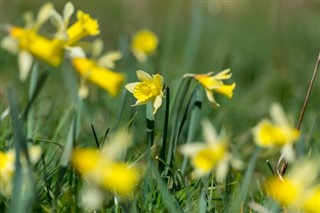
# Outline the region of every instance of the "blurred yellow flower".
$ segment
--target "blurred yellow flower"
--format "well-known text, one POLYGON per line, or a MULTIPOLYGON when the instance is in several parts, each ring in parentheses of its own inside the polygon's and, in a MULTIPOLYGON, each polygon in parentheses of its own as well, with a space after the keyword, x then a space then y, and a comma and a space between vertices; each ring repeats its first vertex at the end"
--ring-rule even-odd
POLYGON ((315 201, 319 195, 320 190, 312 190, 312 183, 316 177, 317 169, 317 165, 314 161, 310 160, 300 160, 285 177, 278 177, 274 176, 270 178, 266 181, 266 190, 267 194, 283 206, 293 210, 304 208, 306 209, 310 208, 308 212, 312 212, 311 210, 319 206, 319 200, 315 201))
POLYGON ((125 78, 124 74, 115 72, 106 68, 99 66, 96 61, 89 59, 85 58, 75 57, 76 58, 72 58, 72 63, 76 71, 86 80, 88 80, 106 90, 112 96, 116 96, 120 91, 125 78))
POLYGON ((92 19, 89 14, 84 13, 83 11, 79 10, 77 13, 77 19, 79 20, 67 29, 67 34, 68 38, 67 45, 72 45, 74 44, 81 39, 87 36, 92 35, 96 35, 100 34, 98 21, 96 19, 92 19))
POLYGON ((282 147, 282 151, 289 159, 293 159, 293 155, 292 144, 298 139, 300 135, 299 131, 292 126, 288 120, 282 108, 279 104, 273 104, 270 109, 270 113, 272 121, 265 119, 258 123, 253 129, 254 140, 257 145, 263 147, 282 147))
MULTIPOLYGON (((5 196, 9 196, 11 195, 12 187, 13 187, 12 183, 15 170, 15 165, 16 155, 14 150, 13 149, 6 152, 4 152, 0 151, 0 192, 5 196)), ((30 159, 31 164, 33 165, 39 161, 42 152, 40 146, 32 146, 28 148, 28 152, 30 159)), ((26 170, 27 163, 25 158, 21 158, 21 159, 22 172, 23 176, 26 170)))
POLYGON ((158 45, 158 39, 156 35, 152 32, 148 30, 141 30, 134 36, 131 45, 132 51, 135 56, 140 63, 142 63, 146 61, 148 56, 149 55, 153 53, 156 49, 158 45))
POLYGON ((308 195, 303 205, 303 209, 308 213, 319 213, 320 211, 320 187, 319 185, 316 189, 311 192, 309 196, 308 195))
POLYGON ((62 60, 65 42, 61 40, 57 39, 54 39, 50 40, 42 36, 38 35, 35 31, 22 28, 18 27, 12 27, 10 31, 11 36, 17 40, 19 45, 20 49, 28 52, 40 59, 53 66, 58 66, 60 65, 62 60))
POLYGON ((153 111, 154 115, 162 104, 162 99, 164 96, 162 91, 163 89, 163 78, 160 74, 152 75, 152 76, 145 72, 141 70, 137 70, 137 75, 138 79, 142 82, 136 82, 127 84, 125 87, 137 100, 135 104, 133 106, 141 105, 152 102, 153 111))
POLYGON ((208 100, 212 103, 214 107, 218 107, 220 106, 216 101, 214 97, 214 93, 218 93, 223 95, 231 99, 233 95, 233 91, 236 85, 237 84, 233 83, 229 85, 224 84, 223 80, 230 79, 232 75, 230 72, 230 68, 222 71, 215 75, 214 76, 212 72, 210 72, 206 74, 185 74, 184 77, 191 77, 198 81, 203 87, 205 89, 208 100))
POLYGON ((275 177, 271 179, 266 183, 266 188, 267 192, 272 198, 276 200, 280 203, 285 206, 288 206, 297 202, 298 202, 299 196, 302 191, 302 186, 296 183, 292 182, 293 181, 285 177, 282 181, 277 177, 275 177))
POLYGON ((240 161, 232 157, 231 153, 228 152, 227 145, 228 141, 227 137, 223 134, 218 136, 215 129, 212 125, 208 120, 204 120, 202 124, 205 143, 201 142, 193 142, 193 143, 180 146, 180 152, 185 155, 191 157, 191 163, 195 170, 195 174, 197 178, 204 176, 210 173, 214 168, 216 171, 216 177, 219 182, 223 181, 228 171, 228 164, 231 163, 234 167, 239 168, 242 166, 240 161))
POLYGON ((110 137, 110 142, 99 150, 94 149, 90 148, 83 148, 74 150, 71 161, 73 167, 77 170, 89 180, 93 183, 122 196, 126 196, 130 194, 134 189, 138 183, 140 179, 140 171, 135 167, 119 160, 122 154, 130 144, 131 137, 126 135, 120 134, 119 132, 110 137))

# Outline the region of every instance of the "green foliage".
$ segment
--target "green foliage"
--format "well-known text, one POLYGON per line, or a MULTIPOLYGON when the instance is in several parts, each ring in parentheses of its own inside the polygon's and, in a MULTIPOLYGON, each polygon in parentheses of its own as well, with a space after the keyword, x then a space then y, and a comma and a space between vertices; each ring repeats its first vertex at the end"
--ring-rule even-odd
MULTIPOLYGON (((124 198, 107 190, 103 192, 106 199, 97 212, 252 212, 251 202, 258 203, 272 212, 282 212, 282 207, 265 194, 265 179, 273 175, 266 162, 275 170, 280 155, 278 150, 259 150, 254 143, 251 133, 253 127, 261 118, 266 117, 271 103, 279 101, 290 114, 293 122, 297 122, 317 57, 320 42, 318 2, 298 2, 288 5, 278 2, 230 2, 202 1, 142 2, 137 5, 133 2, 101 1, 90 3, 83 1, 74 1, 77 8, 84 9, 98 19, 107 49, 119 49, 124 55, 117 65, 118 70, 126 74, 128 83, 136 81, 135 70, 141 69, 151 73, 159 73, 164 76, 166 85, 163 104, 154 117, 152 136, 146 129, 146 106, 130 107, 136 102, 124 88, 119 96, 111 97, 95 85, 89 85, 90 96, 82 101, 77 94, 80 81, 67 59, 59 68, 51 68, 36 62, 28 80, 22 84, 18 79, 18 68, 15 57, 0 49, 1 76, 0 83, 0 151, 12 149, 29 159, 27 145, 40 145, 43 153, 38 163, 33 166, 28 161, 27 176, 22 175, 19 154, 16 159, 12 197, 0 196, 0 212, 24 212, 81 212, 80 193, 87 183, 70 165, 73 147, 98 147, 108 142, 109 132, 113 133, 124 126, 133 134, 133 144, 126 152, 125 161, 143 167, 143 177, 132 195, 124 198), (224 183, 217 183, 213 173, 195 180, 189 160, 179 152, 179 145, 202 141, 200 121, 206 117, 218 129, 225 128, 231 135, 228 149, 246 165, 241 171, 230 167, 224 183), (193 81, 181 77, 186 73, 204 73, 221 70, 229 67, 233 70, 233 79, 237 85, 232 99, 217 97, 221 107, 213 110, 200 86, 193 81), (159 35, 160 47, 145 64, 138 64, 130 51, 130 37, 133 32, 146 27, 154 31, 159 35), (24 189, 22 178, 28 179, 29 185, 24 189)), ((294 147, 298 158, 312 158, 320 161, 320 116, 319 111, 320 81, 316 79, 301 127, 301 136, 294 147)), ((2 22, 14 21, 27 9, 35 10, 41 3, 15 2, 4 1, 1 8, 11 8, 9 12, 3 9, 2 22)), ((319 184, 319 164, 316 180, 319 184)), ((62 4, 58 3, 57 7, 62 9, 62 4)))

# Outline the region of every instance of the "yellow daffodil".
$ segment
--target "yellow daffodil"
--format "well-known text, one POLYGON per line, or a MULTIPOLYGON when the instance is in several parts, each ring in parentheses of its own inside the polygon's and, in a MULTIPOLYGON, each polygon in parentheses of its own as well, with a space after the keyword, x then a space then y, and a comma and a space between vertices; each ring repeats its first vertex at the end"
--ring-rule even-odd
POLYGON ((309 196, 308 195, 303 205, 303 209, 308 213, 318 213, 320 210, 320 186, 319 186, 311 192, 309 196))
POLYGON ((134 189, 138 182, 140 178, 139 170, 135 167, 126 163, 119 161, 123 152, 125 152, 126 148, 130 143, 129 143, 131 136, 124 138, 122 134, 121 136, 118 132, 115 136, 111 136, 109 145, 104 146, 101 150, 97 150, 89 148, 83 148, 74 150, 71 161, 73 166, 90 181, 106 189, 119 194, 123 196, 129 195, 134 189))
MULTIPOLYGON (((120 73, 111 70, 106 66, 109 65, 114 66, 113 61, 107 61, 107 55, 101 56, 105 58, 102 61, 102 57, 96 61, 92 59, 87 59, 82 49, 77 47, 75 48, 69 48, 70 52, 71 60, 75 70, 80 74, 83 80, 87 80, 95 84, 104 89, 112 96, 116 96, 120 91, 122 86, 125 79, 124 74, 120 73)), ((79 89, 81 93, 81 89, 85 89, 86 87, 79 89)), ((83 92, 86 93, 86 91, 83 92)))
POLYGON ((38 13, 36 21, 33 21, 33 17, 31 13, 27 13, 25 16, 27 22, 25 28, 10 26, 6 27, 9 35, 1 41, 1 46, 5 49, 14 54, 18 54, 18 62, 20 70, 20 78, 22 81, 26 80, 30 69, 32 65, 33 60, 32 56, 34 56, 53 66, 58 66, 61 62, 63 55, 63 50, 64 42, 58 39, 50 40, 38 34, 40 28, 51 16, 54 10, 53 5, 48 3, 41 7, 38 13))
POLYGON ((162 99, 164 96, 162 91, 163 89, 163 78, 162 76, 158 74, 150 76, 149 74, 141 70, 137 70, 137 75, 138 79, 142 82, 136 82, 127 84, 125 87, 137 100, 135 104, 132 106, 142 105, 148 103, 152 103, 153 110, 153 114, 155 114, 161 105, 162 103, 162 99))
MULTIPOLYGON (((12 186, 13 188, 12 183, 15 170, 15 162, 16 158, 14 150, 10 150, 6 152, 4 152, 0 151, 0 192, 5 196, 11 196, 12 186)), ((29 158, 30 156, 30 161, 32 165, 36 163, 37 163, 40 158, 41 154, 41 148, 38 146, 32 146, 28 148, 29 158)), ((22 174, 26 173, 25 172, 27 163, 26 164, 26 159, 22 158, 21 157, 22 174)))
POLYGON ((228 171, 228 165, 229 161, 234 167, 240 168, 242 163, 238 160, 234 159, 228 151, 227 145, 228 141, 227 137, 223 134, 218 136, 215 129, 208 120, 204 120, 202 124, 203 128, 203 132, 205 143, 201 142, 193 142, 193 143, 180 146, 180 152, 185 155, 191 157, 191 163, 195 170, 195 174, 197 178, 204 176, 210 173, 214 168, 216 171, 216 177, 219 182, 223 181, 228 171))
POLYGON ((231 99, 233 95, 233 91, 236 85, 237 84, 233 83, 229 85, 224 84, 223 80, 230 79, 232 74, 230 73, 230 69, 227 69, 222 71, 215 75, 214 76, 212 72, 210 72, 206 74, 185 74, 184 77, 191 77, 198 81, 203 87, 205 89, 208 100, 212 103, 214 107, 218 107, 220 106, 216 101, 214 97, 214 93, 218 93, 223 95, 231 99))
POLYGON ((67 29, 67 33, 68 39, 67 45, 72 45, 74 44, 81 39, 87 36, 92 35, 97 35, 100 33, 99 28, 98 22, 96 19, 92 19, 89 14, 84 13, 83 11, 79 10, 77 13, 77 17, 78 21, 70 27, 67 29))
POLYGON ((306 208, 313 208, 317 205, 314 202, 314 198, 316 199, 318 195, 316 190, 311 193, 312 189, 311 185, 314 180, 316 176, 316 164, 311 160, 301 160, 298 164, 294 165, 293 169, 284 177, 275 177, 269 178, 266 182, 266 191, 268 195, 283 206, 288 208, 297 210, 303 207, 306 208))
POLYGON ((253 133, 255 142, 258 146, 265 147, 282 147, 282 151, 289 159, 289 160, 293 158, 292 144, 298 139, 300 134, 298 130, 293 127, 288 120, 282 108, 279 104, 273 104, 270 109, 270 113, 272 121, 265 119, 258 123, 256 127, 253 128, 253 133))
POLYGON ((131 44, 131 48, 133 53, 139 62, 142 63, 146 61, 148 56, 149 55, 153 53, 156 49, 158 45, 158 39, 156 35, 152 32, 148 30, 142 30, 138 32, 134 37, 131 44))

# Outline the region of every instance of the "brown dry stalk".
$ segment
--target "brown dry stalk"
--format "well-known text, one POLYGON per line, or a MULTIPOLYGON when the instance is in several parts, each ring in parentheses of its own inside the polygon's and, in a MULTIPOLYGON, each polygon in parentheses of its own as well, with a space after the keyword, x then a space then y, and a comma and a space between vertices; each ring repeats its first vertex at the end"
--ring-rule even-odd
POLYGON ((309 86, 305 100, 301 111, 297 126, 296 128, 299 130, 305 113, 307 105, 309 101, 310 95, 314 84, 314 80, 315 81, 318 70, 318 69, 320 62, 320 52, 317 60, 317 61, 309 86))

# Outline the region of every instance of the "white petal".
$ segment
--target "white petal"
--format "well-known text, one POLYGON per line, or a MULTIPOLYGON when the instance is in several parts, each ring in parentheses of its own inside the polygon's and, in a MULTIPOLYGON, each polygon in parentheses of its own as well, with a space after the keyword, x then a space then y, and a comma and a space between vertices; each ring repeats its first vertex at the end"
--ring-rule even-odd
POLYGON ((125 85, 125 87, 130 93, 134 93, 134 89, 139 82, 135 82, 133 83, 129 83, 125 85))
POLYGON ((141 70, 137 70, 136 72, 137 76, 140 81, 147 81, 152 80, 151 74, 150 76, 148 73, 147 73, 141 70))
POLYGON ((295 158, 295 155, 294 150, 292 144, 288 144, 284 146, 283 146, 281 150, 281 152, 285 157, 285 159, 289 162, 293 162, 295 158))
POLYGON ((229 169, 228 161, 227 158, 223 160, 218 163, 216 169, 216 176, 217 182, 222 183, 224 181, 229 169))
POLYGON ((133 51, 134 56, 135 56, 140 63, 143 63, 147 61, 147 55, 143 52, 137 51, 133 51))
POLYGON ((279 103, 273 103, 271 106, 270 111, 270 115, 272 119, 272 120, 275 124, 280 125, 289 126, 289 123, 286 117, 285 113, 283 109, 279 103))
POLYGON ((209 121, 208 119, 204 119, 203 121, 202 119, 203 133, 204 137, 206 142, 209 143, 213 143, 217 142, 217 138, 218 139, 216 130, 213 126, 209 121))
POLYGON ((19 45, 16 39, 13 38, 9 36, 7 36, 3 38, 1 42, 1 47, 5 49, 11 53, 14 54, 18 54, 19 50, 19 45))
POLYGON ((54 10, 51 13, 51 18, 50 20, 52 24, 56 27, 58 32, 63 32, 65 29, 64 21, 63 20, 59 13, 54 10))
POLYGON ((65 6, 63 12, 63 17, 65 25, 66 26, 68 25, 70 17, 71 17, 74 11, 74 7, 72 3, 70 2, 68 2, 65 6))
POLYGON ((213 107, 219 107, 220 106, 215 100, 213 96, 213 92, 209 90, 205 89, 206 93, 206 95, 209 101, 212 103, 213 107))
POLYGON ((205 143, 199 142, 194 142, 192 143, 179 146, 179 151, 184 155, 188 156, 192 156, 199 152, 201 150, 207 147, 205 143))
POLYGON ((52 4, 51 3, 47 3, 43 5, 40 9, 37 16, 36 24, 36 28, 40 28, 44 22, 45 22, 49 19, 52 14, 52 13, 54 10, 54 8, 52 4))
POLYGON ((83 49, 80 47, 66 47, 67 52, 68 50, 68 55, 72 58, 86 58, 86 56, 83 49))
POLYGON ((154 108, 153 114, 157 114, 156 113, 158 109, 161 105, 162 104, 162 100, 161 96, 157 96, 153 104, 153 108, 154 108))
POLYGON ((92 48, 92 58, 96 58, 102 53, 104 46, 102 39, 96 39, 93 41, 92 48))
POLYGON ((32 12, 30 11, 28 12, 27 12, 23 14, 23 18, 25 22, 26 23, 25 28, 29 29, 32 28, 32 27, 35 23, 34 17, 32 12))
POLYGON ((25 81, 27 78, 29 72, 31 68, 33 59, 31 54, 25 51, 20 51, 18 57, 18 62, 20 70, 20 76, 19 76, 21 81, 25 81))
POLYGON ((105 54, 99 58, 97 63, 101 66, 111 69, 114 69, 115 65, 115 61, 117 61, 121 59, 122 57, 122 53, 119 51, 114 51, 110 52, 106 54, 105 54))
POLYGON ((220 72, 216 75, 213 77, 220 80, 228 79, 233 75, 229 72, 232 70, 228 69, 226 69, 220 72))

